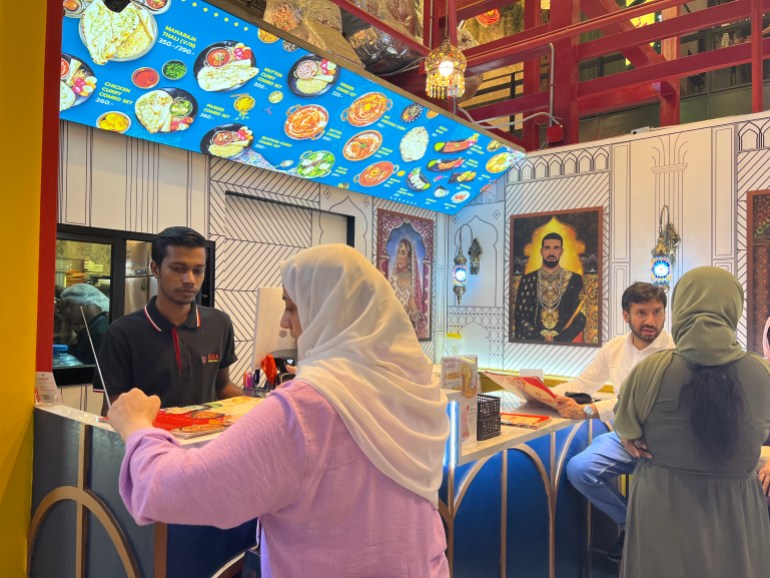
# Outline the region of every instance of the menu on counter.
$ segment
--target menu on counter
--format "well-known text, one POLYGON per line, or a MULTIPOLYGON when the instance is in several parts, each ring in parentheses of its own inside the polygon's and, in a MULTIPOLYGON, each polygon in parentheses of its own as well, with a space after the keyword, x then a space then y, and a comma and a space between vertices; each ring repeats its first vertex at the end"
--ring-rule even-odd
POLYGON ((191 438, 223 431, 263 400, 260 398, 240 396, 199 405, 179 407, 172 407, 161 409, 153 422, 153 426, 171 432, 175 437, 184 438, 191 438))
POLYGON ((114 12, 101 0, 64 0, 60 93, 60 117, 65 120, 292 175, 426 209, 453 214, 504 174, 523 153, 351 70, 301 48, 201 0, 133 0, 120 12, 114 12))
POLYGON ((490 371, 480 371, 481 375, 489 379, 505 390, 513 391, 522 395, 527 400, 537 402, 556 410, 558 407, 556 403, 556 396, 549 387, 545 385, 541 371, 537 370, 525 370, 521 369, 518 376, 513 374, 490 371))

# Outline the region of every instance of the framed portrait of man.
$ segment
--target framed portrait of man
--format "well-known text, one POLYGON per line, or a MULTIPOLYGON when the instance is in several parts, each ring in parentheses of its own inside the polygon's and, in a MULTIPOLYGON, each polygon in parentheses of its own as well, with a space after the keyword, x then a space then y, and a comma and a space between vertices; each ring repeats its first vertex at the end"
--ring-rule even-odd
POLYGON ((387 278, 408 315, 420 341, 431 341, 432 297, 432 272, 434 248, 434 221, 381 209, 377 213, 377 239, 376 264, 378 268, 387 278))
POLYGON ((512 216, 510 224, 511 239, 509 341, 514 342, 591 346, 601 346, 601 333, 602 207, 584 209, 512 216))

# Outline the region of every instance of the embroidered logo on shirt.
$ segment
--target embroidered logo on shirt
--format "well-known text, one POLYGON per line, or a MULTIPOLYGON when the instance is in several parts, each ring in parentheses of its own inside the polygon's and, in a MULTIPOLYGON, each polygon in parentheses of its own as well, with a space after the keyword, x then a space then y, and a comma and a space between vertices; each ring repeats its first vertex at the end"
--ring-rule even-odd
POLYGON ((213 354, 209 354, 205 356, 201 356, 201 360, 203 364, 212 363, 219 363, 220 359, 220 355, 215 353, 213 354))

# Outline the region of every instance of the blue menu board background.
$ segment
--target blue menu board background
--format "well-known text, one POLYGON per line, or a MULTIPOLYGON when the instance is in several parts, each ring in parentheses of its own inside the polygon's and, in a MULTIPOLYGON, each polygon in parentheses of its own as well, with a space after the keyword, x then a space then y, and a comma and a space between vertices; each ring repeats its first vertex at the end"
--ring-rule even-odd
POLYGON ((110 111, 124 113, 130 120, 130 127, 112 127, 122 134, 192 151, 208 154, 435 211, 454 214, 509 169, 522 153, 332 62, 327 61, 201 0, 135 1, 152 41, 140 55, 109 58, 103 65, 97 63, 83 33, 85 13, 103 0, 83 0, 77 11, 64 14, 62 49, 62 119, 100 128, 99 118, 110 111), (166 101, 180 99, 188 111, 154 133, 145 126, 150 105, 141 120, 136 101, 149 93, 162 90, 167 100, 153 105, 163 110, 166 101), (228 56, 244 65, 252 57, 252 77, 242 84, 224 79, 218 86, 224 90, 205 90, 198 78, 203 67, 213 79, 235 69, 217 64, 228 56), (66 89, 74 90, 64 69, 78 61, 94 87, 90 94, 83 94, 81 79, 74 103, 66 89), (149 67, 159 80, 153 87, 139 88, 133 81, 136 71, 149 67), (165 63, 179 60, 186 71, 182 77, 171 81, 163 73, 165 63))

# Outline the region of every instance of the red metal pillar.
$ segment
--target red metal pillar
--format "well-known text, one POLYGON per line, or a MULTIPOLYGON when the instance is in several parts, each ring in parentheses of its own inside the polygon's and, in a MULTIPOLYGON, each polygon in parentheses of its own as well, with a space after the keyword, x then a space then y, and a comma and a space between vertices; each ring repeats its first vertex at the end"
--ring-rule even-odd
POLYGON ((55 93, 55 75, 61 49, 62 29, 62 8, 49 1, 47 9, 46 19, 43 104, 42 111, 42 129, 43 133, 41 170, 40 203, 39 254, 37 288, 38 292, 37 323, 36 371, 51 371, 53 359, 51 345, 53 341, 55 290, 53 276, 55 266, 57 225, 59 136, 59 116, 54 103, 55 93))
MULTIPOLYGON (((523 64, 524 95, 534 94, 540 91, 540 65, 541 57, 527 59, 523 64)), ((541 9, 539 0, 521 0, 524 4, 525 15, 524 16, 524 28, 529 29, 539 25, 541 17, 541 9)), ((523 129, 523 139, 526 150, 537 150, 539 147, 539 124, 536 119, 524 122, 523 129)), ((553 64, 549 62, 549 67, 553 64)))
POLYGON ((448 35, 451 44, 456 47, 458 46, 457 21, 457 11, 456 0, 446 0, 447 20, 448 35))
POLYGON ((751 0, 751 40, 752 84, 752 112, 760 112, 764 110, 763 99, 763 80, 762 39, 763 19, 762 6, 762 0, 751 0))
MULTIPOLYGON (((666 82, 660 84, 660 126, 670 126, 680 124, 680 99, 681 83, 678 78, 673 78, 666 82)), ((675 36, 661 40, 661 55, 668 61, 672 61, 680 57, 680 36, 675 36)), ((679 6, 662 10, 663 20, 675 18, 679 15, 679 6)))
MULTIPOLYGON (((564 144, 578 143, 579 138, 579 115, 577 95, 578 75, 578 63, 576 59, 576 49, 579 39, 579 35, 574 35, 554 42, 554 92, 554 115, 560 118, 564 126, 564 144)), ((579 22, 580 16, 580 0, 551 0, 550 19, 551 30, 557 30, 579 22)))
POLYGON ((443 33, 439 26, 439 21, 443 14, 444 10, 444 4, 442 0, 424 0, 423 5, 423 37, 422 42, 427 48, 431 50, 439 45, 443 37, 443 33))

